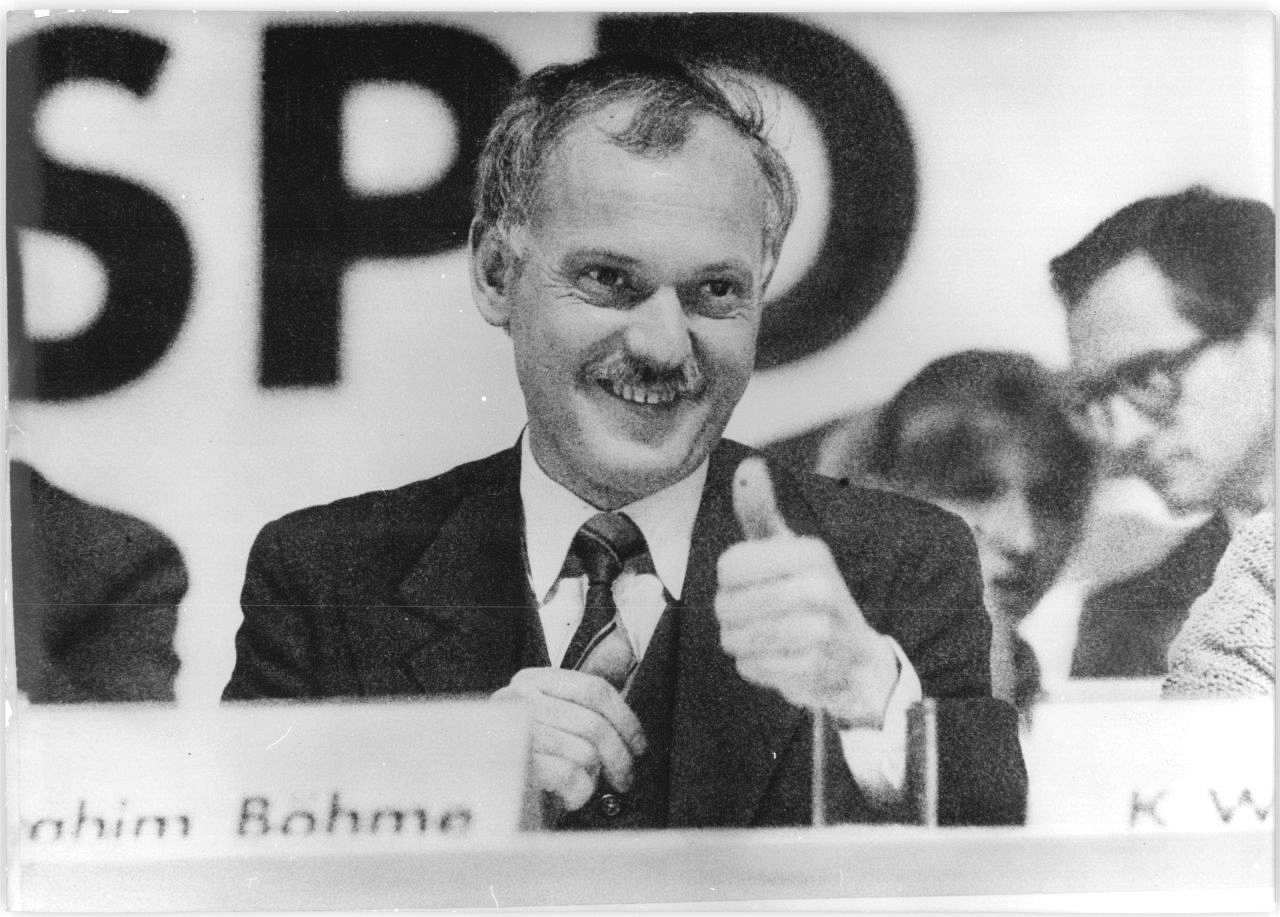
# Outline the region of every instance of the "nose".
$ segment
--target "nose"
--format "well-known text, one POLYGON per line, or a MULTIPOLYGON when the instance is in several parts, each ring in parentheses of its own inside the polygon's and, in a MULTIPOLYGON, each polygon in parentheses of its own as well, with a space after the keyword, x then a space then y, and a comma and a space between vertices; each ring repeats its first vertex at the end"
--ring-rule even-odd
POLYGON ((1157 425, 1155 421, 1117 393, 1108 401, 1109 423, 1106 435, 1106 446, 1117 453, 1128 453, 1145 445, 1156 431, 1157 425))
POLYGON ((1011 489, 998 499, 991 501, 979 518, 975 527, 979 538, 999 553, 1008 557, 1028 557, 1036 551, 1038 538, 1035 518, 1024 493, 1011 489))
POLYGON ((629 311, 625 339, 628 351, 635 356, 660 365, 675 366, 680 364, 693 353, 687 317, 676 290, 669 286, 663 286, 629 311))

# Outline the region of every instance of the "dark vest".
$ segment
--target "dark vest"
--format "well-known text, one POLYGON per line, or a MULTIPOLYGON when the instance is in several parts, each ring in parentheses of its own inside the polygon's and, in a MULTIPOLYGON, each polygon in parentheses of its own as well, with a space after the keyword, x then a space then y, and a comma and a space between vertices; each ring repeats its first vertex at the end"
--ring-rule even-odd
POLYGON ((679 602, 669 605, 660 619, 626 698, 627 703, 636 714, 643 728, 648 745, 646 753, 636 762, 632 787, 626 794, 616 790, 602 777, 593 797, 579 810, 561 815, 554 824, 556 829, 658 828, 667 826, 670 753, 676 676, 675 658, 679 623, 679 602))

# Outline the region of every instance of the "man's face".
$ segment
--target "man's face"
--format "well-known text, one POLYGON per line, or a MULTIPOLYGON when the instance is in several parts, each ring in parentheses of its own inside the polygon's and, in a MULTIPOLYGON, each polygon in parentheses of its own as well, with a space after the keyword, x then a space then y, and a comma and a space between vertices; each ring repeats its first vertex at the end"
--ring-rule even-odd
POLYGON ((544 472, 599 508, 616 508, 669 485, 692 473, 716 444, 752 373, 764 288, 770 267, 764 253, 765 186, 748 144, 723 123, 708 117, 696 118, 691 136, 680 150, 665 156, 643 157, 614 146, 600 129, 617 130, 629 121, 630 107, 614 106, 570 128, 546 164, 540 207, 512 245, 515 256, 508 284, 480 305, 488 320, 508 327, 529 417, 530 446, 544 472))
POLYGON ((1178 288, 1145 253, 1134 253, 1098 278, 1067 318, 1073 366, 1079 388, 1101 392, 1090 408, 1092 435, 1121 463, 1148 479, 1176 513, 1220 509, 1227 494, 1255 487, 1259 464, 1267 460, 1272 426, 1271 380, 1274 349, 1265 333, 1253 330, 1238 339, 1213 341, 1178 311, 1178 288), (1127 380, 1128 396, 1113 383, 1127 380))

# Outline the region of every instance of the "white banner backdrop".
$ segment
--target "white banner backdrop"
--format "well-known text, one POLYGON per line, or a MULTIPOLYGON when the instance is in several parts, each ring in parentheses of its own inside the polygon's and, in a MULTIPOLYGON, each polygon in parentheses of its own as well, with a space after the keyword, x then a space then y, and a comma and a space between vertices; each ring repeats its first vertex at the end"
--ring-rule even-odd
MULTIPOLYGON (((553 61, 578 59, 596 49, 599 16, 582 13, 371 17, 230 13, 102 13, 9 16, 10 48, 37 32, 90 24, 151 37, 167 51, 151 91, 140 95, 104 80, 66 80, 41 98, 35 108, 35 141, 51 161, 92 172, 113 174, 148 189, 175 213, 191 243, 193 288, 184 322, 164 355, 133 382, 103 393, 65 400, 16 399, 9 407, 9 449, 60 486, 85 499, 144 518, 179 544, 191 577, 177 635, 180 703, 214 704, 233 664, 239 588, 250 543, 262 524, 292 509, 432 475, 515 442, 524 417, 506 338, 482 322, 471 304, 464 251, 456 246, 428 256, 358 258, 341 274, 337 384, 269 388, 260 383, 264 194, 264 35, 280 25, 445 24, 481 37, 504 52, 522 75, 553 61)), ((1066 360, 1064 322, 1048 283, 1047 262, 1124 203, 1198 183, 1229 193, 1272 200, 1272 21, 1267 14, 1138 13, 1049 15, 820 15, 802 21, 848 44, 874 66, 895 97, 914 143, 915 220, 902 263, 880 304, 856 328, 823 350, 758 373, 728 433, 756 445, 800 433, 845 412, 881 401, 932 358, 972 346, 1025 351, 1056 367, 1066 360)), ((353 196, 373 198, 432 186, 459 154, 453 111, 427 89, 403 81, 352 85, 342 105, 341 179, 353 196)), ((95 319, 111 280, 92 249, 55 233, 19 228, 26 334, 35 339, 70 338, 95 319)), ((828 229, 832 177, 821 125, 793 93, 774 88, 780 143, 800 174, 802 210, 773 293, 780 296, 808 270, 828 229)))

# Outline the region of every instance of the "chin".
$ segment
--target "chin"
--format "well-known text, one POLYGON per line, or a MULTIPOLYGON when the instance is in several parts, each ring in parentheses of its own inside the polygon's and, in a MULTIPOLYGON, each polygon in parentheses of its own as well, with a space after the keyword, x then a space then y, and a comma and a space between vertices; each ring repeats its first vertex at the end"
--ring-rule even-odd
POLYGON ((675 483, 693 471, 708 455, 719 438, 719 427, 706 414, 688 405, 682 410, 671 412, 644 409, 598 415, 590 428, 584 429, 583 439, 594 476, 613 490, 642 497, 675 483))
POLYGON ((663 445, 655 446, 617 438, 589 450, 597 459, 593 463, 594 476, 604 488, 618 495, 625 495, 629 503, 660 490, 675 483, 693 471, 705 457, 708 452, 685 446, 663 445))
POLYGON ((1183 456, 1155 465, 1147 479, 1164 501, 1172 513, 1179 516, 1200 512, 1212 512, 1221 489, 1220 476, 1211 473, 1208 467, 1183 456))
POLYGON ((1156 488, 1169 509, 1176 517, 1201 512, 1211 512, 1214 508, 1213 492, 1198 486, 1177 487, 1165 484, 1156 488))

